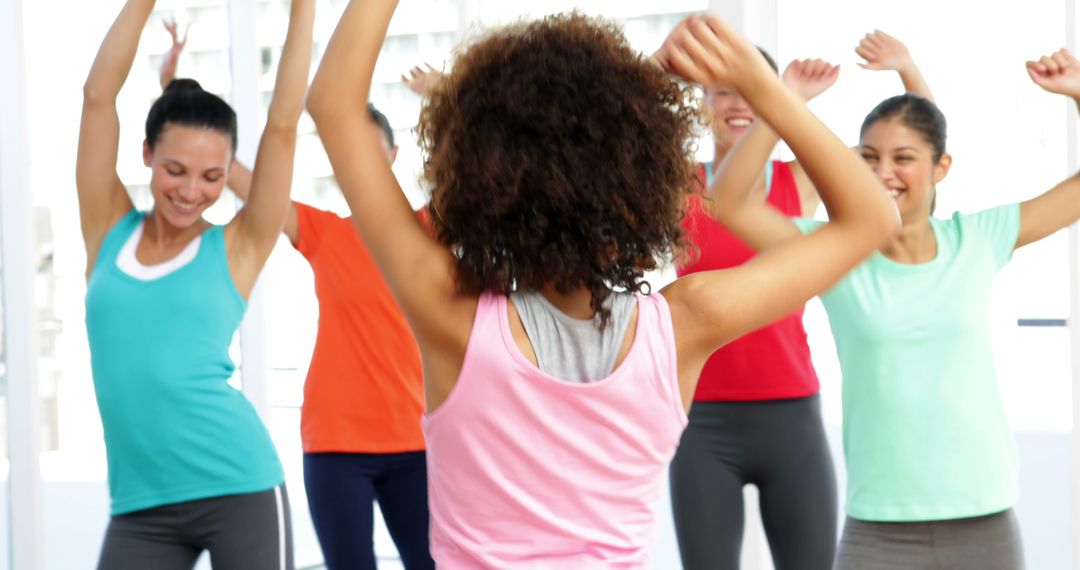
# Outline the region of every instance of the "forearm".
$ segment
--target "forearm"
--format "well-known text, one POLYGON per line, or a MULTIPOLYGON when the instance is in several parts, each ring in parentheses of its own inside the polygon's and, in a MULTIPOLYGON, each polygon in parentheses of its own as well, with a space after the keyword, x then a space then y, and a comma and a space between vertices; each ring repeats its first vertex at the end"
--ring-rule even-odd
POLYGON ((282 229, 288 206, 293 175, 297 135, 296 127, 302 107, 311 58, 311 43, 314 14, 314 0, 293 0, 288 31, 276 79, 274 93, 256 156, 251 178, 250 191, 243 211, 245 227, 256 246, 269 253, 282 229))
POLYGON ((895 208, 889 201, 880 183, 861 158, 836 137, 818 118, 811 113, 795 94, 780 86, 754 90, 749 100, 759 114, 775 128, 795 154, 800 164, 816 187, 828 211, 830 222, 868 228, 876 228, 880 219, 895 216, 895 208), (874 213, 881 214, 880 218, 872 217, 874 213))
POLYGON ((295 130, 297 122, 303 109, 304 99, 307 89, 307 82, 312 56, 313 28, 315 0, 292 0, 289 26, 276 78, 274 93, 267 113, 267 129, 295 130))
POLYGON ((131 69, 138 46, 141 33, 154 6, 154 0, 129 0, 114 21, 100 47, 84 86, 84 104, 95 102, 111 102, 115 100, 131 69))
POLYGON ((174 48, 166 54, 159 72, 159 77, 160 85, 163 90, 175 79, 180 51, 174 48))
POLYGON ((934 102, 934 97, 926 80, 921 71, 914 61, 910 61, 909 64, 897 71, 903 84, 906 93, 919 95, 934 102))
POLYGON ((746 201, 749 197, 779 138, 773 129, 763 120, 757 120, 752 127, 736 144, 715 169, 714 181, 709 188, 709 195, 713 200, 714 211, 722 216, 746 201))

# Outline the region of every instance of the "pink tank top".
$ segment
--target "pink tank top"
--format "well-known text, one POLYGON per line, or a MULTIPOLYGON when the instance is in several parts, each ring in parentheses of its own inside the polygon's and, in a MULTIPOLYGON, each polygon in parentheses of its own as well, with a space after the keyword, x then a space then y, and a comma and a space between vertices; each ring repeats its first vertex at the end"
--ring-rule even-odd
POLYGON ((649 550, 654 542, 656 513, 665 474, 687 422, 679 392, 673 331, 667 303, 661 295, 638 296, 638 317, 633 344, 623 362, 606 378, 583 384, 564 381, 543 373, 520 352, 509 329, 506 295, 481 295, 458 383, 442 406, 422 420, 427 442, 432 554, 440 570, 487 568, 538 569, 565 568, 649 568, 649 550))

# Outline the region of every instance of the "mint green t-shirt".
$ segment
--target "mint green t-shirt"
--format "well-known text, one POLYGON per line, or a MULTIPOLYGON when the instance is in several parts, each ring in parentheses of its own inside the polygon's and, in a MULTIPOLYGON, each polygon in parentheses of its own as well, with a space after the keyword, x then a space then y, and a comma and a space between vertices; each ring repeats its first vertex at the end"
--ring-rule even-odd
MULTIPOLYGON (((929 218, 937 241, 937 256, 925 264, 899 264, 876 252, 821 298, 830 321, 843 375, 843 441, 848 474, 847 513, 855 519, 874 521, 917 521, 953 519, 991 514, 1011 508, 1018 495, 1016 452, 996 385, 988 320, 988 304, 993 276, 1010 260, 1020 225, 1019 204, 1011 204, 968 215, 957 214, 948 220, 929 218)), ((822 223, 801 218, 797 223, 805 233, 822 223)))

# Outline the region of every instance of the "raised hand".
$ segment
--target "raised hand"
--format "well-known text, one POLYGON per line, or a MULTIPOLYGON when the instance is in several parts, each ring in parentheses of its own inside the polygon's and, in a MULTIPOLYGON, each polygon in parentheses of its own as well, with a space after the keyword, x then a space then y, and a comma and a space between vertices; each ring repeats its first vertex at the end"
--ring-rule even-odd
POLYGON ((671 33, 653 57, 666 71, 683 79, 706 86, 730 85, 741 91, 757 80, 774 77, 773 72, 757 48, 717 17, 709 15, 692 15, 683 20, 671 33))
POLYGON ((881 70, 902 71, 913 64, 913 60, 907 47, 898 39, 880 30, 875 30, 863 37, 855 49, 856 53, 865 60, 865 63, 859 63, 860 67, 871 70, 881 70))
POLYGON ((175 19, 163 20, 163 25, 170 35, 172 40, 172 44, 171 51, 181 51, 186 45, 190 23, 186 26, 182 37, 182 39, 178 33, 178 26, 175 19))
POLYGON ((810 100, 824 92, 837 82, 839 71, 839 65, 834 65, 820 59, 793 60, 783 72, 782 79, 784 83, 806 101, 810 100))
POLYGON ((178 27, 175 19, 163 20, 163 25, 170 35, 172 40, 172 44, 169 51, 166 54, 159 71, 159 79, 163 90, 175 78, 179 57, 185 46, 188 38, 188 32, 190 28, 190 22, 186 25, 182 38, 178 33, 178 27))
POLYGON ((1026 62, 1027 71, 1033 82, 1047 91, 1076 98, 1080 97, 1080 62, 1064 48, 1042 57, 1036 61, 1030 61, 1026 62))
POLYGON ((444 73, 429 64, 424 64, 426 69, 419 66, 415 66, 410 70, 408 75, 403 74, 401 77, 403 83, 413 92, 422 97, 426 98, 437 85, 441 83, 444 78, 444 73))
POLYGON ((866 61, 858 64, 862 69, 896 71, 899 75, 906 92, 919 95, 933 101, 934 97, 928 83, 907 48, 900 40, 879 30, 875 30, 864 36, 855 49, 856 53, 866 61))

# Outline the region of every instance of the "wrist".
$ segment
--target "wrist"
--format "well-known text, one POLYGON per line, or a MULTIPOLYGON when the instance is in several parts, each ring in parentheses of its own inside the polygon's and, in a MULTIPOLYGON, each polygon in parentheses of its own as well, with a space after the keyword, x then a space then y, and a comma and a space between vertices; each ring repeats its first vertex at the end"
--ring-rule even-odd
POLYGON ((745 100, 753 105, 753 100, 760 94, 777 89, 787 91, 798 92, 795 88, 788 85, 769 67, 764 64, 750 69, 735 81, 733 86, 745 100))
POLYGON ((901 64, 897 69, 898 73, 903 76, 912 75, 918 75, 920 71, 917 65, 913 59, 908 59, 901 64))

